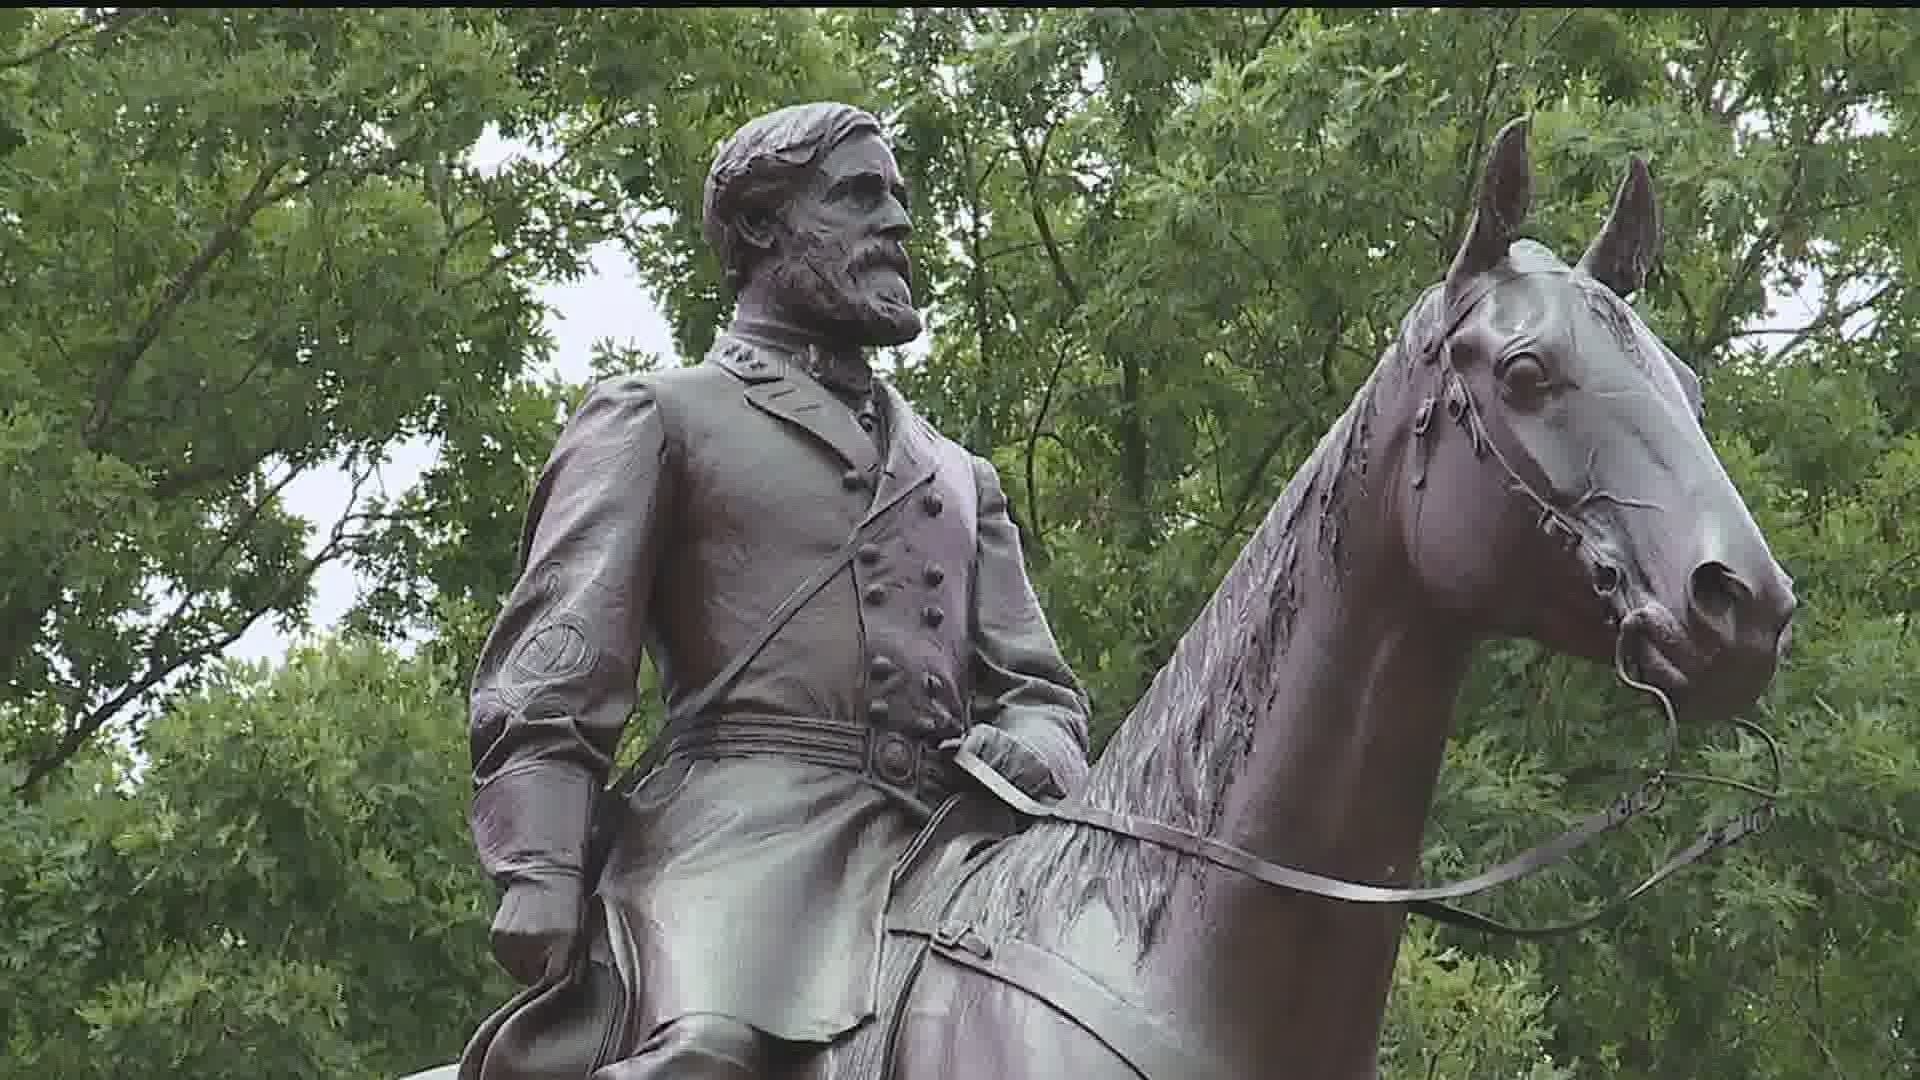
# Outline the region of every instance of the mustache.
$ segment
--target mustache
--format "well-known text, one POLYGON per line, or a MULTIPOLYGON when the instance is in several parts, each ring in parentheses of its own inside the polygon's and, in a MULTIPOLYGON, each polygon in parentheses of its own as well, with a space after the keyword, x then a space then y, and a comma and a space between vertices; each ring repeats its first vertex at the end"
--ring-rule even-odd
POLYGON ((911 274, 911 262, 902 245, 893 241, 879 241, 863 245, 847 262, 848 271, 855 274, 875 269, 892 269, 904 277, 911 274))

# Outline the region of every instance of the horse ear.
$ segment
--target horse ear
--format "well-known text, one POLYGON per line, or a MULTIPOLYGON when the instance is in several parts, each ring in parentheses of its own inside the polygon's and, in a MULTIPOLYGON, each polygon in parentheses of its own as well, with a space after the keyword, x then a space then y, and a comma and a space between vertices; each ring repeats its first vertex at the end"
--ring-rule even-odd
POLYGON ((1489 269, 1504 259, 1529 211, 1532 191, 1532 177, 1527 148, 1530 119, 1522 116, 1507 123, 1497 135, 1489 153, 1480 185, 1478 200, 1465 237, 1448 273, 1448 282, 1463 281, 1489 269))
POLYGON ((1578 268, 1607 286, 1624 299, 1643 286, 1648 272, 1659 253, 1663 239, 1660 217, 1648 167, 1642 158, 1637 155, 1631 158, 1627 172, 1619 186, 1609 217, 1578 264, 1578 268))

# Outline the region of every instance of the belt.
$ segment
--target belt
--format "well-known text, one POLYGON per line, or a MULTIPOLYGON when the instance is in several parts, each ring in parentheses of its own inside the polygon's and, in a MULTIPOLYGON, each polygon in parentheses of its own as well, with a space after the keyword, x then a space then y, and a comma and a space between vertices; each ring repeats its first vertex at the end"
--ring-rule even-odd
POLYGON ((854 722, 820 718, 734 713, 707 717, 672 738, 666 750, 667 757, 710 758, 756 755, 819 765, 860 774, 892 794, 906 796, 924 810, 937 805, 960 787, 961 775, 935 742, 854 722))

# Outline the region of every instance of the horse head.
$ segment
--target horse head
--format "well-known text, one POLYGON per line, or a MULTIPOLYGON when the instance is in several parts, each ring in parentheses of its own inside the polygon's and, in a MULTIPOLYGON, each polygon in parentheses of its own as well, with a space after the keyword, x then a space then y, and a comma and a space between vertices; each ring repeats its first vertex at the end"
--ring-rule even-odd
POLYGON ((1612 664, 1667 693, 1684 717, 1720 719, 1750 704, 1765 689, 1790 638, 1794 590, 1705 436, 1699 378, 1627 306, 1659 252, 1662 227, 1645 162, 1632 159, 1604 226, 1578 263, 1570 268, 1544 246, 1515 237, 1532 195, 1524 118, 1506 125, 1490 152, 1472 221, 1443 284, 1432 290, 1409 323, 1419 379, 1432 379, 1414 422, 1414 477, 1401 518, 1416 576, 1443 607, 1486 633, 1532 638, 1556 650, 1612 664), (1519 592, 1516 581, 1541 583, 1519 592))

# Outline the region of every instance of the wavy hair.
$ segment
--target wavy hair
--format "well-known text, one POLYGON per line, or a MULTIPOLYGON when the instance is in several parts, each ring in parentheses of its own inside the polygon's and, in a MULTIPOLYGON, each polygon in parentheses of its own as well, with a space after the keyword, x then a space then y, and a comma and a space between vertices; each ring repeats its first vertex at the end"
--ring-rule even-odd
POLYGON ((836 102, 817 102, 785 107, 750 121, 720 145, 705 183, 703 205, 703 237, 720 261, 727 288, 738 291, 749 279, 761 252, 744 240, 737 225, 744 214, 773 211, 793 196, 816 160, 852 134, 868 130, 883 135, 882 123, 867 110, 836 102))

